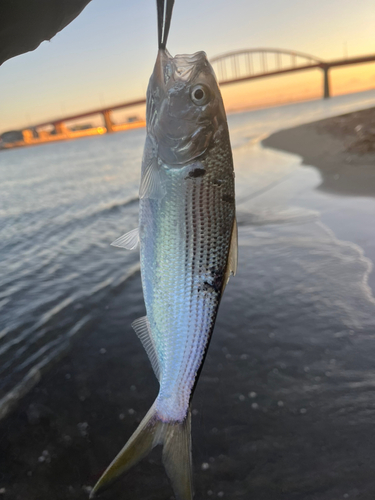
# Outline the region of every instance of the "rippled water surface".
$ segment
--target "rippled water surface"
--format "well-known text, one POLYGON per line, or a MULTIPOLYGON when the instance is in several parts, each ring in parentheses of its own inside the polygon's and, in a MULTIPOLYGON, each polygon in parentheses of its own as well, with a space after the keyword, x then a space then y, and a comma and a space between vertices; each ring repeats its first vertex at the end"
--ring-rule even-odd
MULTIPOLYGON (((138 267, 138 253, 119 250, 109 246, 111 241, 137 225, 139 176, 145 130, 135 130, 129 132, 0 152, 0 409, 24 393, 43 368, 51 364, 70 348, 74 336, 97 319, 96 306, 107 299, 109 290, 120 286, 138 267)), ((273 267, 276 281, 281 267, 288 265, 288 281, 304 293, 319 294, 316 305, 319 310, 335 311, 349 330, 358 324, 367 329, 374 326, 371 319, 374 308, 371 292, 366 283, 371 265, 354 239, 349 243, 341 242, 329 228, 338 205, 326 194, 311 195, 320 177, 315 170, 299 167, 299 158, 261 148, 259 140, 274 130, 375 105, 375 91, 355 95, 333 98, 328 102, 318 101, 232 115, 229 119, 236 167, 237 195, 241 246, 253 248, 254 258, 260 257, 273 267)), ((366 212, 374 207, 373 200, 364 200, 368 205, 366 212)), ((260 273, 259 280, 268 273, 260 273)), ((353 200, 353 210, 358 206, 353 200)))

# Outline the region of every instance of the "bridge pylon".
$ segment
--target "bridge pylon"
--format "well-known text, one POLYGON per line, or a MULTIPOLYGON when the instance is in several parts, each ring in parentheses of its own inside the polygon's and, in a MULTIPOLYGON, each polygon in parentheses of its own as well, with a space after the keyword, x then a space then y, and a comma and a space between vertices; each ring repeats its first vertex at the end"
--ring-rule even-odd
POLYGON ((330 98, 330 83, 329 70, 329 66, 324 66, 322 67, 323 73, 323 95, 324 99, 326 99, 330 98))
POLYGON ((107 133, 112 133, 113 131, 113 123, 111 119, 110 112, 110 110, 106 110, 103 112, 103 116, 107 133))

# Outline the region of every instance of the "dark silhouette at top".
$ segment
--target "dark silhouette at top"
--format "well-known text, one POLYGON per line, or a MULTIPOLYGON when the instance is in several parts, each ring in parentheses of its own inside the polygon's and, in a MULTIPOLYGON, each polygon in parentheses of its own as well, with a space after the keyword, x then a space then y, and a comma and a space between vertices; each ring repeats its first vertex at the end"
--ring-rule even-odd
POLYGON ((23 53, 36 49, 44 40, 49 40, 76 18, 91 0, 1 0, 0 5, 0 65, 7 60, 23 53))

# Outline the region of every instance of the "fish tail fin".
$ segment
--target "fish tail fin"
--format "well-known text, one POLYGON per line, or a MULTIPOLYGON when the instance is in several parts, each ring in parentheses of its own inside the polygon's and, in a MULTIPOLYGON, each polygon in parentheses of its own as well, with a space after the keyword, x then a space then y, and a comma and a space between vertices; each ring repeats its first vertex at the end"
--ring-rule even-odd
POLYGON ((167 424, 167 428, 165 434, 163 442, 163 451, 162 458, 164 467, 171 482, 174 493, 177 500, 191 500, 193 497, 192 474, 191 441, 191 413, 189 409, 186 417, 183 422, 178 422, 167 424))
POLYGON ((183 422, 175 422, 167 423, 160 420, 157 416, 154 404, 129 440, 105 471, 90 493, 90 499, 95 497, 110 486, 113 482, 151 452, 154 447, 159 444, 163 444, 163 452, 162 457, 164 466, 173 488, 177 500, 192 500, 193 496, 192 484, 191 449, 191 423, 190 410, 183 422))

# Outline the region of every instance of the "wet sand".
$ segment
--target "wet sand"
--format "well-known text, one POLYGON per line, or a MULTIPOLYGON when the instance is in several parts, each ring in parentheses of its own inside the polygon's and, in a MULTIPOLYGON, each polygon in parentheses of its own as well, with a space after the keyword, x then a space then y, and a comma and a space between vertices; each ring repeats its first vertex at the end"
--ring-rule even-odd
MULTIPOLYGON (((303 242, 289 247, 284 239, 263 246, 245 239, 240 248, 239 273, 229 284, 223 299, 215 331, 193 402, 193 453, 196 499, 221 498, 248 500, 338 500, 343 498, 369 500, 375 499, 375 432, 374 363, 375 355, 373 322, 375 305, 362 288, 361 278, 366 266, 355 248, 329 241, 308 254, 303 242), (354 278, 355 291, 339 289, 340 274, 354 278), (352 320, 353 310, 358 311, 360 321, 352 320), (334 276, 325 282, 323 277, 330 273, 334 276)), ((13 413, 0 422, 0 499, 17 500, 85 499, 95 481, 127 440, 151 405, 157 393, 157 383, 146 355, 130 326, 134 319, 145 314, 140 279, 138 272, 100 308, 99 317, 74 344, 74 349, 52 369, 24 399, 13 413)), ((350 134, 336 132, 335 118, 279 132, 265 141, 266 145, 301 154, 307 163, 319 167, 323 176, 322 189, 367 196, 375 193, 373 177, 374 153, 348 151, 350 134), (342 162, 347 154, 352 158, 350 164, 342 162)), ((174 498, 160 460, 160 448, 156 448, 151 455, 119 481, 103 498, 121 500, 162 500, 174 498)), ((355 120, 355 114, 340 119, 355 120)))
POLYGON ((337 194, 356 196, 375 196, 375 108, 369 109, 318 121, 293 128, 279 131, 264 140, 263 144, 267 147, 281 150, 301 156, 304 164, 318 167, 323 179, 319 189, 337 194))

